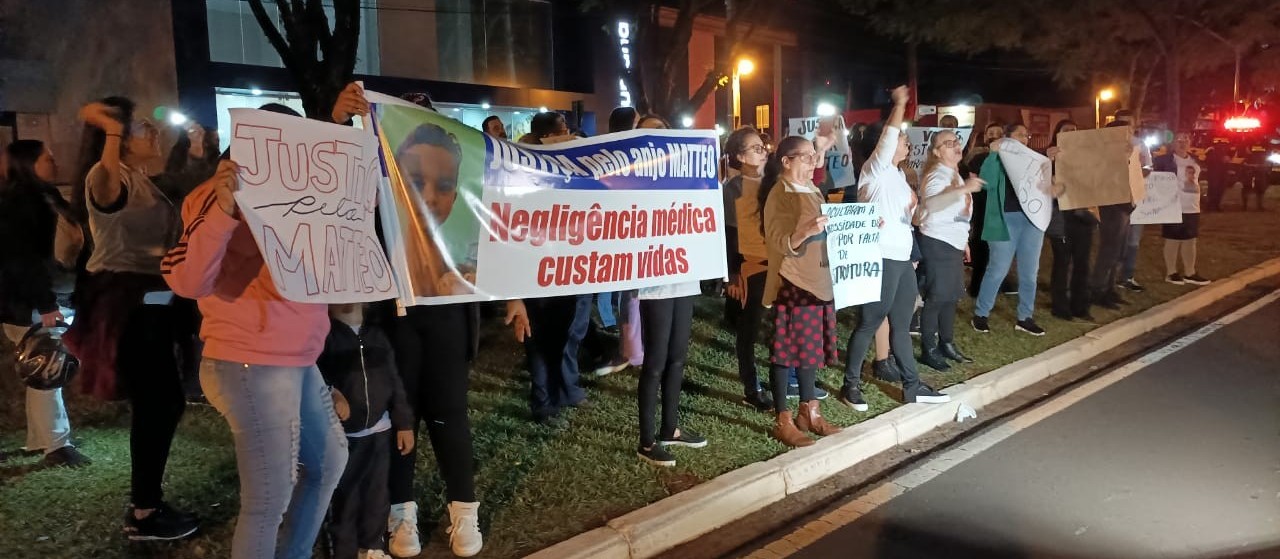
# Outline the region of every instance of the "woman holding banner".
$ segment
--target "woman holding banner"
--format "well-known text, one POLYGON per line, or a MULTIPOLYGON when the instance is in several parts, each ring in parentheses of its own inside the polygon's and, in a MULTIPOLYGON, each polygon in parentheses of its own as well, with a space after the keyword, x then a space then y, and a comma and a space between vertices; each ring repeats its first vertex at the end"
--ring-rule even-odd
POLYGON ((819 189, 811 183, 814 169, 823 156, 814 143, 799 136, 790 136, 780 142, 761 179, 762 187, 757 198, 769 263, 762 298, 763 307, 776 307, 773 326, 774 338, 771 349, 770 381, 776 413, 776 423, 771 435, 792 448, 814 444, 803 432, 824 436, 840 432, 820 415, 820 403, 815 394, 817 368, 837 362, 836 315, 824 233, 827 218, 820 210, 824 200, 819 189), (793 422, 792 413, 787 410, 787 387, 790 368, 795 368, 799 383, 799 414, 793 422))
POLYGON ((899 363, 905 402, 944 403, 950 401, 950 396, 939 393, 919 380, 909 328, 918 292, 912 256, 914 243, 911 223, 917 203, 916 196, 898 165, 908 157, 910 146, 901 128, 909 95, 907 86, 900 86, 892 92, 894 106, 873 152, 865 164, 859 182, 859 202, 876 204, 883 223, 880 235, 880 244, 883 256, 881 272, 882 282, 880 301, 861 306, 860 323, 849 339, 844 385, 841 391, 841 401, 860 411, 867 409, 860 392, 860 369, 876 331, 887 316, 890 323, 890 343, 893 355, 899 363))
POLYGON ((957 305, 963 288, 963 266, 968 250, 969 222, 973 213, 972 193, 982 190, 982 179, 972 178, 965 181, 960 178, 958 166, 962 156, 962 145, 954 131, 944 130, 933 135, 922 171, 924 177, 923 200, 924 211, 921 219, 919 241, 922 259, 926 263, 922 288, 924 305, 921 315, 922 351, 921 363, 940 371, 950 370, 947 360, 963 363, 973 362, 954 344, 954 325, 957 305))
MULTIPOLYGON (((1097 218, 1088 209, 1061 210, 1057 198, 1061 193, 1055 191, 1051 220, 1045 235, 1049 237, 1053 259, 1050 285, 1052 297, 1052 315, 1063 320, 1071 320, 1075 318, 1091 322, 1093 319, 1089 312, 1089 278, 1090 264, 1089 259, 1092 248, 1093 236, 1098 224, 1097 218)), ((1062 120, 1056 126, 1046 155, 1055 162, 1060 150, 1058 143, 1060 134, 1077 130, 1078 126, 1071 120, 1062 120)))
MULTIPOLYGON (((988 193, 982 237, 990 246, 990 260, 984 275, 971 325, 977 332, 990 333, 989 316, 994 307, 1002 280, 1008 273, 1015 259, 1017 263, 1018 299, 1016 330, 1035 336, 1042 336, 1046 333, 1033 319, 1036 285, 1040 255, 1043 245, 1044 232, 1036 227, 1024 212, 1013 185, 1000 159, 996 156, 987 158, 982 164, 980 176, 986 183, 984 189, 988 193)), ((1026 145, 1030 138, 1026 125, 1016 124, 1007 127, 1008 138, 991 143, 992 154, 997 156, 1002 142, 1016 141, 1026 145)))
MULTIPOLYGON (((184 233, 179 243, 165 256, 161 267, 164 279, 176 294, 197 300, 204 318, 201 335, 205 342, 200 381, 210 402, 231 426, 240 480, 240 509, 231 551, 232 559, 310 557, 333 492, 339 482, 347 460, 347 443, 329 388, 315 365, 329 329, 328 306, 287 301, 278 291, 234 196, 239 187, 238 164, 223 160, 213 178, 198 186, 183 204, 184 233)), ((350 84, 339 96, 331 115, 334 122, 347 122, 354 114, 367 115, 368 106, 358 85, 350 84)), ((292 112, 282 107, 274 112, 292 112)))

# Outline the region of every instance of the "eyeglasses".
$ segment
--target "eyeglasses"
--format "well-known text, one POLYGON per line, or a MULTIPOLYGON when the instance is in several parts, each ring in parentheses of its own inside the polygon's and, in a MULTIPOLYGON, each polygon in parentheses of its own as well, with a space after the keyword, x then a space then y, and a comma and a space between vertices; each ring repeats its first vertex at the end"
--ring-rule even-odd
POLYGON ((801 161, 808 163, 814 163, 816 164, 819 160, 820 155, 816 152, 812 152, 805 154, 791 154, 784 157, 787 158, 795 158, 801 161))
POLYGON ((739 153, 750 153, 758 155, 766 153, 766 148, 760 144, 749 146, 743 148, 739 153))
POLYGON ((952 139, 953 140, 948 140, 940 142, 940 146, 950 148, 958 147, 962 144, 958 140, 952 139))

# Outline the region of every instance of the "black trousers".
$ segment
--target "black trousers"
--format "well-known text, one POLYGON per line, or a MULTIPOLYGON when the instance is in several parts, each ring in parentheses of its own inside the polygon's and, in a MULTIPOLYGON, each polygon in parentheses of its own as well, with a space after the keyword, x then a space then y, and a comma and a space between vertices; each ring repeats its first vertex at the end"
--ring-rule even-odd
POLYGON ((169 306, 153 305, 139 305, 131 311, 118 343, 117 364, 118 383, 126 394, 132 410, 130 440, 132 502, 138 509, 150 509, 161 505, 163 497, 162 483, 173 439, 186 405, 178 363, 173 310, 169 306))
POLYGON ((387 530, 387 516, 391 505, 388 487, 388 475, 390 458, 395 449, 391 442, 394 435, 393 429, 362 437, 354 438, 348 437, 348 461, 331 501, 329 531, 333 549, 333 559, 356 559, 360 550, 385 550, 385 538, 387 530))
POLYGON ((1118 265, 1126 247, 1129 230, 1129 217, 1132 209, 1130 204, 1125 203, 1099 207, 1100 222, 1098 248, 1090 281, 1090 287, 1095 297, 1115 294, 1115 286, 1118 273, 1118 265))
POLYGON ((1061 237, 1050 237, 1053 260, 1050 286, 1052 301, 1052 312, 1059 317, 1088 315, 1090 302, 1090 293, 1089 280, 1090 264, 1089 260, 1092 247, 1093 235, 1096 225, 1089 220, 1076 217, 1070 212, 1064 212, 1065 235, 1061 237))
MULTIPOLYGON (((416 437, 420 425, 425 422, 433 451, 450 501, 475 502, 473 439, 468 414, 469 366, 467 355, 470 344, 467 320, 468 307, 464 304, 411 307, 406 316, 396 319, 392 335, 399 373, 415 416, 414 431, 416 437)), ((389 474, 391 503, 398 504, 415 500, 413 486, 417 450, 403 457, 395 448, 391 448, 389 474)))
POLYGON ((685 366, 690 342, 693 307, 695 296, 640 301, 640 310, 643 327, 642 334, 645 355, 638 387, 640 434, 640 446, 646 448, 655 444, 654 422, 659 390, 661 387, 661 426, 658 434, 664 438, 673 436, 678 426, 678 407, 685 366))
POLYGON ((922 266, 925 270, 924 281, 921 287, 924 303, 921 318, 922 352, 928 353, 936 349, 940 343, 949 343, 954 341, 954 326, 957 305, 963 288, 963 268, 964 250, 955 248, 944 241, 921 235, 919 241, 922 254, 922 266))
POLYGON ((749 397, 756 394, 760 389, 755 354, 755 349, 765 311, 762 302, 767 273, 761 272, 746 278, 747 291, 745 308, 741 308, 737 300, 728 299, 728 304, 741 309, 736 325, 735 350, 738 362, 738 371, 744 395, 749 397))
MULTIPOLYGON (((775 411, 779 413, 787 411, 787 390, 793 368, 771 363, 770 374, 770 386, 775 405, 775 411)), ((797 367, 794 370, 798 385, 800 402, 810 402, 816 400, 816 368, 808 367, 809 368, 797 367)))
MULTIPOLYGON (((584 322, 579 311, 580 296, 564 296, 525 300, 533 335, 525 340, 527 366, 531 377, 530 408, 535 418, 548 417, 564 407, 574 405, 585 399, 585 394, 579 384, 579 373, 577 356, 580 344, 590 324, 589 317, 584 322)), ((590 301, 584 298, 586 311, 590 310, 590 301)))
POLYGON ((885 259, 882 265, 882 281, 880 301, 866 304, 861 307, 859 324, 849 338, 845 376, 845 387, 858 387, 861 366, 877 330, 887 317, 890 324, 890 348, 903 372, 903 384, 904 392, 910 391, 912 395, 919 382, 913 346, 909 330, 918 291, 914 269, 911 262, 885 259))

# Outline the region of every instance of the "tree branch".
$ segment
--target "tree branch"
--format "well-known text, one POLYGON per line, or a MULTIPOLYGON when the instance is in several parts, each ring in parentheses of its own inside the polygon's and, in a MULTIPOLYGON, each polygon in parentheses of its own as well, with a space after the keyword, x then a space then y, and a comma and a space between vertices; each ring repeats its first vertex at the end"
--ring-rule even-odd
POLYGON ((1167 54, 1169 49, 1164 39, 1163 30, 1152 14, 1151 14, 1140 5, 1140 0, 1131 0, 1130 3, 1136 13, 1148 24, 1150 33, 1159 49, 1162 54, 1167 54))
POLYGON ((290 47, 266 11, 261 0, 248 0, 251 10, 269 42, 281 57, 284 64, 287 68, 291 68, 294 63, 293 56, 290 47))

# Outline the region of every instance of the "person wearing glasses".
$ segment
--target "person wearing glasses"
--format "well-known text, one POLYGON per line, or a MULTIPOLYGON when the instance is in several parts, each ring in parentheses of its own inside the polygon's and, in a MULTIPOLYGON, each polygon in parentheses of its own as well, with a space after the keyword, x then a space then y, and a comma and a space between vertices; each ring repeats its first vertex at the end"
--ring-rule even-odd
MULTIPOLYGON (((1018 300, 1016 330, 1035 336, 1042 336, 1046 333, 1034 320, 1033 316, 1040 256, 1045 233, 1033 224, 1023 210, 1012 183, 999 157, 988 157, 983 163, 979 175, 986 182, 985 189, 988 195, 982 237, 990 246, 990 258, 983 280, 971 324, 975 331, 990 333, 989 316, 994 307, 1002 280, 1008 273, 1014 261, 1017 260, 1018 300)), ((1014 124, 1006 128, 1008 139, 991 143, 992 152, 997 154, 1003 142, 1016 141, 1025 145, 1030 141, 1030 135, 1026 125, 1014 124)))
POLYGON ((880 301, 862 305, 859 324, 849 339, 844 383, 839 400, 857 411, 865 411, 868 407, 861 394, 859 372, 876 331, 887 316, 890 324, 890 347, 900 369, 904 398, 907 403, 944 403, 950 401, 950 396, 939 393, 919 380, 909 329, 918 293, 918 288, 912 256, 914 245, 912 221, 917 205, 916 196, 899 164, 907 158, 911 147, 901 127, 910 93, 905 85, 892 91, 893 108, 874 150, 864 165, 858 184, 859 202, 875 204, 881 217, 880 245, 883 258, 881 272, 882 284, 880 301))
POLYGON ((837 363, 836 311, 826 249, 825 228, 828 219, 820 210, 824 200, 821 190, 812 183, 814 169, 834 140, 831 136, 821 136, 813 142, 797 135, 782 139, 765 169, 757 199, 768 257, 768 266, 761 303, 765 307, 775 307, 770 363, 770 384, 775 408, 775 425, 770 435, 792 448, 814 444, 805 432, 827 437, 841 431, 821 416, 815 391, 817 368, 837 363), (799 413, 795 420, 787 407, 788 375, 793 367, 798 378, 799 413))
POLYGON ((760 222, 759 197, 763 169, 768 159, 768 153, 760 134, 754 127, 746 126, 734 131, 726 140, 725 149, 729 166, 741 173, 725 183, 723 189, 726 224, 727 253, 729 257, 729 282, 727 286, 726 306, 735 306, 742 311, 734 314, 736 334, 735 346, 740 380, 743 387, 743 404, 763 412, 773 410, 773 402, 768 393, 760 389, 754 351, 764 310, 762 302, 768 267, 768 251, 760 222))

